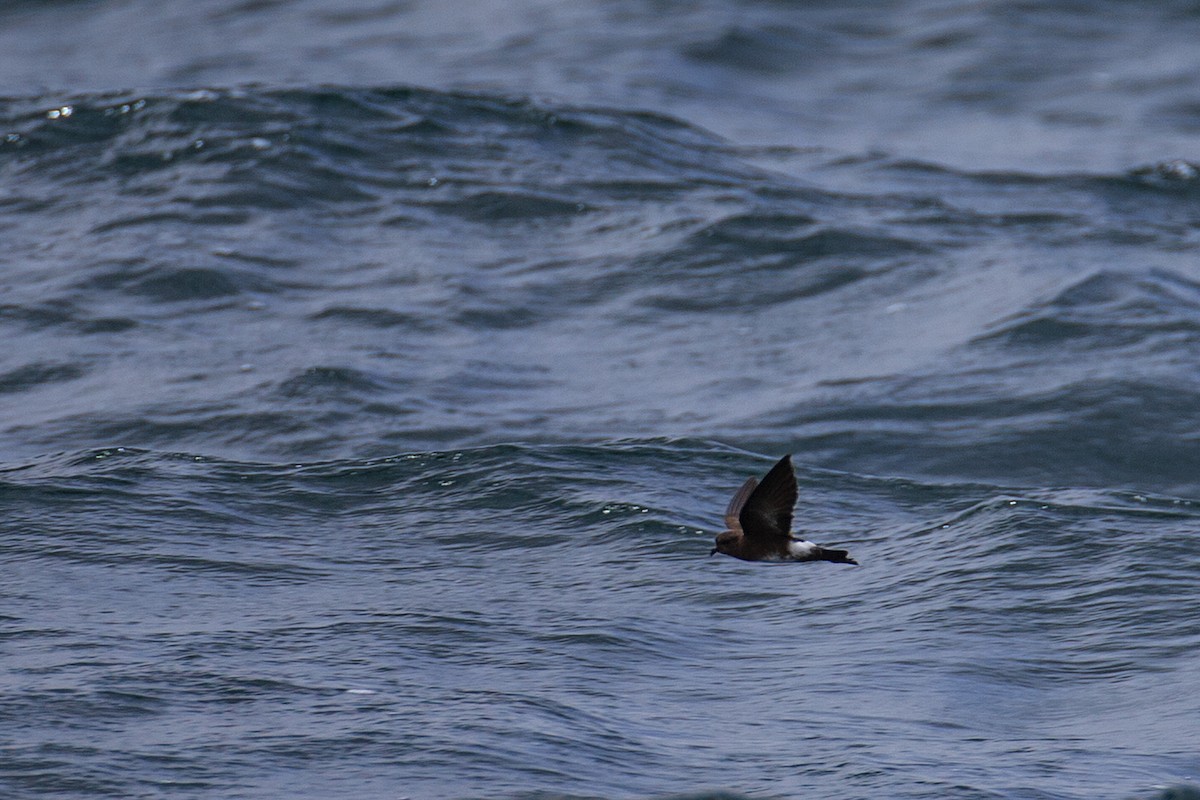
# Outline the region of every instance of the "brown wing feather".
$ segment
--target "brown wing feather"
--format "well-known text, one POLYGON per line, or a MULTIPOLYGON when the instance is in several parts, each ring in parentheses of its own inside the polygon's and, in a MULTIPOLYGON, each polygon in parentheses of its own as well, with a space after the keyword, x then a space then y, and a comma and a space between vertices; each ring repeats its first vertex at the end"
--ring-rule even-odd
POLYGON ((728 530, 740 530, 739 515, 747 499, 759 484, 755 477, 749 477, 731 499, 725 511, 724 518, 728 530))
POLYGON ((759 485, 748 497, 739 514, 741 527, 747 539, 769 540, 789 537, 793 513, 798 494, 797 485, 790 455, 786 455, 770 470, 759 485))

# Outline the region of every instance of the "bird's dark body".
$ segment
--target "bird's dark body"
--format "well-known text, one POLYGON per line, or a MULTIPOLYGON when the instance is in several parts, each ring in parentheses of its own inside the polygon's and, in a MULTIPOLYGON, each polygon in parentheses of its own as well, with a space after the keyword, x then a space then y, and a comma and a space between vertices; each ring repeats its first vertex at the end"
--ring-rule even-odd
POLYGON ((790 455, 786 455, 777 462, 760 483, 753 476, 747 480, 731 500, 725 512, 726 530, 717 536, 712 554, 718 552, 747 561, 828 561, 836 563, 858 564, 846 550, 827 548, 794 537, 791 532, 793 510, 798 497, 798 490, 790 455))

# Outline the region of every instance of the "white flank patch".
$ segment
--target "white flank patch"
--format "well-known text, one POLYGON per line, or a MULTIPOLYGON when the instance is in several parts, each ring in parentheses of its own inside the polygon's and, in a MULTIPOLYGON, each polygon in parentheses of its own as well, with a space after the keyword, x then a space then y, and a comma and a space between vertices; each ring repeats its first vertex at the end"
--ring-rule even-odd
POLYGON ((813 543, 801 540, 792 540, 788 547, 790 555, 794 558, 801 559, 809 559, 813 557, 819 548, 819 546, 813 543))

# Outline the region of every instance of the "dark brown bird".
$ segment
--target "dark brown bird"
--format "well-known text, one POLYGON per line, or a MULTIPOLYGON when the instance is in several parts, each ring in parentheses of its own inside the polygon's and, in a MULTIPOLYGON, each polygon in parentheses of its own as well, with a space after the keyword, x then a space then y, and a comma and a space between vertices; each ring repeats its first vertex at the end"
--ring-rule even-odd
POLYGON ((825 561, 858 565, 846 550, 826 548, 794 537, 791 533, 793 510, 799 493, 790 455, 786 455, 777 462, 760 483, 753 477, 748 478, 731 500, 725 512, 725 521, 728 529, 717 536, 710 556, 718 552, 748 561, 825 561))

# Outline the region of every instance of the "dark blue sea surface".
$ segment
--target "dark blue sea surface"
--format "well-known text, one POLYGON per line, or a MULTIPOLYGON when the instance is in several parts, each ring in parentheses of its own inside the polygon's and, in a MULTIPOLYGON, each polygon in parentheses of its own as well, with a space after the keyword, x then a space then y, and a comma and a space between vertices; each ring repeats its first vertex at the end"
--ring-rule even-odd
POLYGON ((0 5, 0 681, 0 798, 395 799, 893 798, 1183 800, 1200 796, 1200 14, 1196 3, 693 2, 410 2, 26 0, 0 5), (790 451, 801 483, 796 529, 815 542, 849 549, 862 565, 745 563, 708 554, 730 494, 790 451))

